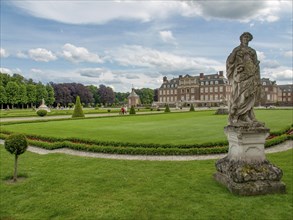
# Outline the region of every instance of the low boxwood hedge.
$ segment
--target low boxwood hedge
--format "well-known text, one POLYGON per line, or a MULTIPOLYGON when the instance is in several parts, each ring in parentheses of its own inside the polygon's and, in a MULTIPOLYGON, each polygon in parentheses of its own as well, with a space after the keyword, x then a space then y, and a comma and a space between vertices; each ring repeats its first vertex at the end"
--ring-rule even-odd
MULTIPOLYGON (((63 138, 51 137, 39 135, 26 135, 27 138, 30 145, 37 146, 46 149, 51 150, 61 148, 67 148, 77 150, 87 151, 100 153, 119 154, 146 155, 190 155, 209 154, 213 154, 228 153, 228 141, 213 142, 201 144, 186 144, 182 145, 166 144, 138 143, 121 142, 109 141, 102 141, 86 139, 76 138, 63 138)), ((280 135, 267 140, 265 144, 265 148, 281 143, 287 140, 293 140, 293 135, 287 134, 289 129, 283 129, 283 133, 280 135)), ((6 139, 12 132, 4 130, 1 130, 0 135, 0 139, 6 139)))

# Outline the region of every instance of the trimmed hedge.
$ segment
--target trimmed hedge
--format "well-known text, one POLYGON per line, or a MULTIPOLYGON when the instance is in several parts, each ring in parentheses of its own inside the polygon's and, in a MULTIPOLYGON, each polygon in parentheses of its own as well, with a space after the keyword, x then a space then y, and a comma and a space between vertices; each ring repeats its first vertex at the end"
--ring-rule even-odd
POLYGON ((43 117, 47 115, 47 110, 41 109, 36 112, 38 116, 43 117))
MULTIPOLYGON (((122 142, 108 141, 103 141, 86 139, 76 138, 62 138, 52 137, 37 135, 26 135, 27 138, 30 145, 36 146, 50 150, 61 148, 67 148, 76 150, 89 151, 91 152, 106 153, 144 155, 188 155, 211 154, 228 153, 228 141, 213 142, 201 144, 185 144, 181 145, 167 144, 137 143, 122 142)), ((287 140, 293 140, 293 135, 287 134, 289 129, 286 128, 281 131, 286 131, 282 135, 275 137, 266 141, 265 148, 281 143, 287 140)), ((2 129, 0 133, 0 138, 5 139, 14 132, 7 131, 2 129)))
POLYGON ((170 109, 168 104, 166 104, 164 112, 166 113, 170 113, 170 109))
POLYGON ((136 112, 134 106, 132 105, 130 109, 129 114, 132 115, 136 114, 136 112))
POLYGON ((85 116, 83 112, 82 107, 80 100, 80 98, 78 95, 76 98, 76 102, 72 116, 72 118, 82 117, 86 117, 85 116))

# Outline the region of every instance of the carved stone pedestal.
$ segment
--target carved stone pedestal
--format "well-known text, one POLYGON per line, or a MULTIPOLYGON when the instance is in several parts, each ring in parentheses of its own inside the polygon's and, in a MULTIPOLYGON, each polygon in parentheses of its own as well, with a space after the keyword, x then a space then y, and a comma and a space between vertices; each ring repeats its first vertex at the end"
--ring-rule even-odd
POLYGON ((269 129, 262 127, 255 127, 251 128, 247 127, 241 127, 227 126, 225 129, 225 134, 227 135, 229 143, 229 151, 227 156, 217 161, 216 164, 217 173, 214 174, 214 178, 219 182, 226 186, 232 193, 240 195, 256 195, 278 193, 285 193, 286 189, 285 184, 281 180, 283 174, 282 170, 272 164, 265 158, 264 147, 265 140, 269 133, 269 129))

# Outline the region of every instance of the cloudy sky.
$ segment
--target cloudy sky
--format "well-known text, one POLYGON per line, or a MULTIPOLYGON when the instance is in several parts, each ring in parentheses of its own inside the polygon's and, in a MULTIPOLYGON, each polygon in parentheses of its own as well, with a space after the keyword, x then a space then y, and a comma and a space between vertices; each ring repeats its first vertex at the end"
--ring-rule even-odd
POLYGON ((225 69, 226 59, 234 47, 239 46, 239 37, 243 32, 248 31, 252 33, 255 38, 249 44, 258 52, 258 57, 261 62, 261 76, 276 80, 278 84, 287 84, 292 82, 292 0, 286 0, 228 0, 150 1, 134 0, 106 1, 69 0, 65 1, 41 0, 36 1, 18 0, 1 0, 1 72, 11 73, 19 73, 28 78, 45 83, 52 81, 56 83, 73 82, 96 85, 104 84, 113 87, 115 91, 129 92, 133 84, 134 88, 157 88, 161 85, 163 76, 171 78, 186 74, 197 75, 201 72, 208 74, 212 74, 225 69))

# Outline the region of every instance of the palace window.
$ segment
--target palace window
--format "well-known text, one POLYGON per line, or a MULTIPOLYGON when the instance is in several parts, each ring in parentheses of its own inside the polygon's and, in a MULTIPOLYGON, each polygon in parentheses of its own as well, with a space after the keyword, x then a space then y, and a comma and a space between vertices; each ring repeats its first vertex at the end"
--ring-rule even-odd
POLYGON ((223 86, 220 86, 219 90, 220 88, 220 92, 223 92, 223 86))
POLYGON ((191 88, 191 93, 194 93, 195 91, 195 89, 193 88, 191 88))
POLYGON ((202 93, 204 92, 204 88, 202 86, 200 89, 201 94, 202 93))
POLYGON ((215 84, 218 84, 218 81, 215 81, 215 84))
POLYGON ((218 92, 218 87, 215 87, 214 90, 214 92, 218 92))
POLYGON ((213 92, 213 87, 210 87, 209 90, 211 92, 213 92))
POLYGON ((205 93, 209 92, 208 91, 208 87, 205 87, 205 93))

